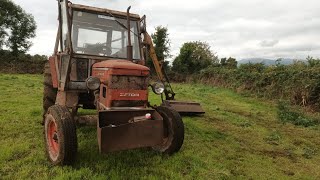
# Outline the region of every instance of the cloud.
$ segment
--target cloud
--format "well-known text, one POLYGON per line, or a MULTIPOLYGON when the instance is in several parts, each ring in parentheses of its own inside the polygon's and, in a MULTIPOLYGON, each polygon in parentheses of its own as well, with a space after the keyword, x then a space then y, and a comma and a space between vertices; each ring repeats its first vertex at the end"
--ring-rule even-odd
POLYGON ((264 40, 262 41, 258 44, 262 47, 272 47, 276 45, 277 43, 278 45, 279 40, 264 40))
MULTIPOLYGON (((147 14, 147 29, 150 33, 154 32, 154 27, 158 25, 167 26, 169 31, 171 42, 171 54, 177 55, 182 44, 186 42, 199 40, 208 42, 212 50, 217 53, 219 57, 227 57, 231 56, 238 59, 250 57, 259 57, 276 58, 283 56, 297 58, 304 58, 308 56, 320 57, 320 37, 319 33, 320 25, 320 12, 318 8, 320 5, 320 1, 316 0, 300 1, 302 0, 271 0, 267 1, 263 0, 243 0, 239 1, 229 0, 196 1, 186 0, 164 0, 160 1, 156 0, 128 0, 124 1, 116 0, 74 0, 73 3, 77 3, 124 11, 129 5, 133 5, 131 11, 140 15, 147 14)), ((37 36, 33 41, 35 45, 30 49, 30 53, 40 53, 51 54, 54 45, 57 26, 57 1, 29 0, 12 0, 20 5, 28 12, 33 14, 38 25, 37 36)))

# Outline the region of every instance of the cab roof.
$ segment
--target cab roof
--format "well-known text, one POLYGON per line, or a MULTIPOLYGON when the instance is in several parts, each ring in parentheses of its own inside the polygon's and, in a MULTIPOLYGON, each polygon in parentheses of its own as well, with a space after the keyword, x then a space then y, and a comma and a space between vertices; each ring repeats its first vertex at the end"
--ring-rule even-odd
MULTIPOLYGON (((85 11, 96 12, 104 14, 110 14, 121 17, 127 17, 127 13, 125 12, 124 12, 113 10, 108 9, 104 8, 93 7, 84 5, 76 4, 69 3, 69 7, 73 8, 74 9, 85 11)), ((130 13, 130 17, 131 19, 140 20, 140 16, 137 14, 130 13)))

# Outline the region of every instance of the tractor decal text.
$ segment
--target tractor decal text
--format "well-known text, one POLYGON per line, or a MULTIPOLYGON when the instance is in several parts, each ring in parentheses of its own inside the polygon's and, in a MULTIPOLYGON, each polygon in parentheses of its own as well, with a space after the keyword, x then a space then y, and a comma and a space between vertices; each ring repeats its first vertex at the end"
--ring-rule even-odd
POLYGON ((104 72, 99 72, 98 71, 97 76, 99 76, 103 77, 105 75, 104 72))
POLYGON ((141 94, 135 93, 120 93, 120 97, 139 97, 140 95, 141 94))

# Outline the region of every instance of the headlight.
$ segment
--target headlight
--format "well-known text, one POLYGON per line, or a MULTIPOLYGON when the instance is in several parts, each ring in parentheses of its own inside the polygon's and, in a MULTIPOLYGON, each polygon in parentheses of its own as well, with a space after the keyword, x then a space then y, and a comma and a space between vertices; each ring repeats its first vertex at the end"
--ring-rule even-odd
POLYGON ((152 89, 154 93, 159 95, 163 93, 164 91, 164 84, 162 83, 158 83, 160 82, 152 84, 152 89))
POLYGON ((89 77, 88 79, 87 77, 86 84, 87 88, 91 90, 95 90, 99 89, 100 85, 100 79, 96 77, 89 77))

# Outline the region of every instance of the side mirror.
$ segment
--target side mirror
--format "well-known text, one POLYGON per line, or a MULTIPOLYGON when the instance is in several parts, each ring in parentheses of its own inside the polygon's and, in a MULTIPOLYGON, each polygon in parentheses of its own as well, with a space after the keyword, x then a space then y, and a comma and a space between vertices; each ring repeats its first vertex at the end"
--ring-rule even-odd
POLYGON ((146 33, 146 16, 144 15, 140 20, 140 33, 146 33))

